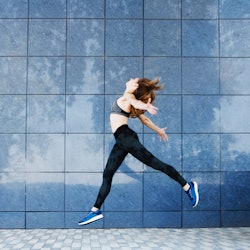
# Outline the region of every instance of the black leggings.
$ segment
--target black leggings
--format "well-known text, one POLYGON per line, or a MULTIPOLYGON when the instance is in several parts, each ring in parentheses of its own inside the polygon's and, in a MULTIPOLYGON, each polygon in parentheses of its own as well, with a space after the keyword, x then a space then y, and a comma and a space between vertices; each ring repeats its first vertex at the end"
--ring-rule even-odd
POLYGON ((136 158, 145 164, 157 170, 161 171, 179 183, 183 187, 187 182, 176 170, 176 169, 169 165, 163 162, 158 159, 143 146, 139 141, 137 134, 126 125, 121 125, 114 134, 116 142, 109 156, 103 175, 103 181, 96 201, 94 207, 99 208, 101 207, 103 203, 110 191, 111 187, 112 180, 115 173, 121 164, 128 153, 132 154, 136 158))

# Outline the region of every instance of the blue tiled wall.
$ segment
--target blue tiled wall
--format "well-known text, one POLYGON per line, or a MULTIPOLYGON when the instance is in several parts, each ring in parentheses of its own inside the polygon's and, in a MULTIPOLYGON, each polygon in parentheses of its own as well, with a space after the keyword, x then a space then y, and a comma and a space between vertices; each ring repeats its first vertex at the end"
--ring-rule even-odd
POLYGON ((169 142, 160 142, 156 134, 133 119, 130 124, 146 147, 161 159, 173 165, 188 179, 196 180, 200 185, 200 203, 196 209, 191 208, 179 185, 164 175, 149 168, 129 155, 115 175, 111 192, 103 207, 104 219, 88 226, 100 228, 119 227, 207 227, 250 226, 250 80, 250 0, 244 0, 99 0, 8 0, 0 0, 0 175, 0 228, 78 228, 77 223, 91 208, 96 198, 102 179, 102 173, 114 140, 109 125, 109 111, 111 102, 123 92, 125 82, 131 78, 144 76, 149 78, 160 76, 165 85, 156 102, 160 112, 154 117, 150 116, 160 127, 168 126, 169 142))

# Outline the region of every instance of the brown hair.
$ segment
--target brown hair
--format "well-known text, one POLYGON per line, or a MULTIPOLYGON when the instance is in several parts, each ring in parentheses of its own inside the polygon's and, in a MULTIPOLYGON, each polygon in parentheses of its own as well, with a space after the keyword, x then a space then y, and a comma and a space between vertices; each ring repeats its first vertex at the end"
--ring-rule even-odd
MULTIPOLYGON (((152 103, 155 99, 156 95, 155 91, 161 90, 163 86, 162 85, 158 85, 160 81, 159 77, 152 80, 145 78, 139 78, 138 82, 139 86, 134 92, 133 94, 135 95, 136 99, 145 103, 149 102, 148 101, 150 97, 152 103)), ((139 116, 145 112, 145 110, 143 110, 135 109, 132 105, 131 110, 130 117, 134 117, 134 118, 139 116)))

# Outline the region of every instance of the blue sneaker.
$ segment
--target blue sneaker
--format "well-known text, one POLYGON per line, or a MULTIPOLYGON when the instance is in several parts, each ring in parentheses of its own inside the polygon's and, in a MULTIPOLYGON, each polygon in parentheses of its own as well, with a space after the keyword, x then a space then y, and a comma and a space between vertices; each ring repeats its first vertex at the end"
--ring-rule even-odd
POLYGON ((188 182, 189 186, 190 184, 190 189, 187 191, 185 191, 189 197, 191 201, 192 207, 196 207, 199 201, 198 185, 197 183, 193 181, 194 182, 188 182))
POLYGON ((103 218, 103 216, 101 210, 98 210, 94 212, 92 211, 90 211, 89 214, 80 221, 79 220, 78 225, 85 225, 98 220, 103 218))

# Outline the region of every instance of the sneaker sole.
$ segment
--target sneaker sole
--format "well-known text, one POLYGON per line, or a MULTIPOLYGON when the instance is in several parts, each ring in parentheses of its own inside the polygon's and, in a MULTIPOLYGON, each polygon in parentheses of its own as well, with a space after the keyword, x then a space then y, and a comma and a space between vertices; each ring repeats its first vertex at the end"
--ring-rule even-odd
POLYGON ((103 218, 103 215, 101 214, 97 216, 96 216, 89 220, 84 222, 80 222, 77 224, 81 226, 82 225, 86 225, 95 221, 99 220, 103 218))
POLYGON ((195 207, 198 205, 199 199, 198 186, 198 184, 194 181, 193 180, 195 195, 196 193, 196 203, 192 206, 195 207))

